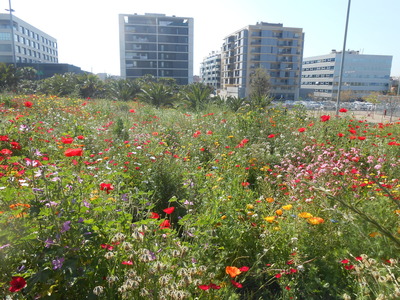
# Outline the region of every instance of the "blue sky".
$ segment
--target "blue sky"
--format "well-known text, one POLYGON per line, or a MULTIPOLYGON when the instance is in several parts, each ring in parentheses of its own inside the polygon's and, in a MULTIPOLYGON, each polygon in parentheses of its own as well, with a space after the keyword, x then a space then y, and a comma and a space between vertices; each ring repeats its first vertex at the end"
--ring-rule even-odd
MULTIPOLYGON (((12 0, 12 7, 16 16, 56 38, 58 42, 60 62, 72 64, 80 67, 84 70, 99 73, 103 72, 115 75, 120 74, 118 14, 130 14, 159 13, 194 18, 194 74, 199 74, 200 63, 205 56, 212 51, 220 49, 224 37, 245 26, 259 22, 283 23, 284 27, 300 27, 305 33, 304 57, 328 54, 332 49, 341 50, 343 45, 344 32, 348 0, 206 0, 198 1, 166 0, 162 1, 148 0, 143 1, 123 0, 12 0)), ((393 59, 391 76, 400 76, 400 0, 352 0, 346 49, 357 50, 365 54, 392 55, 393 59)), ((0 11, 7 14, 8 1, 2 0, 0 4, 0 11)))

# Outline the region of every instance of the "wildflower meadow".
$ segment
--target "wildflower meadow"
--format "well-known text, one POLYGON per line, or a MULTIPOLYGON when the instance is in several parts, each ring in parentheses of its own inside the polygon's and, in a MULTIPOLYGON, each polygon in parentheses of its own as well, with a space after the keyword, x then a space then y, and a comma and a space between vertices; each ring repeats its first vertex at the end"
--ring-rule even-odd
POLYGON ((278 106, 256 109, 244 107, 234 112, 221 105, 207 105, 198 109, 159 107, 137 101, 96 100, 83 98, 30 95, 26 96, 0 96, 0 299, 325 299, 400 299, 400 122, 374 123, 354 117, 350 111, 341 108, 339 115, 329 114, 315 116, 300 107, 288 111, 278 106))

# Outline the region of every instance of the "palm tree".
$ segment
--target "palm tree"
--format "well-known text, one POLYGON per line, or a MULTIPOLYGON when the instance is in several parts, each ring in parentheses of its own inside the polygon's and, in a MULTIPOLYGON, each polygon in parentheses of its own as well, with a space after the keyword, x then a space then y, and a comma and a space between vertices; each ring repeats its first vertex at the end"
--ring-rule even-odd
POLYGON ((211 100, 211 96, 213 89, 210 87, 204 84, 200 83, 192 83, 184 88, 181 92, 182 97, 184 101, 188 104, 189 107, 197 111, 203 108, 204 108, 205 104, 209 103, 211 100))
POLYGON ((133 80, 127 79, 120 79, 118 80, 112 80, 108 81, 107 85, 108 87, 108 92, 111 97, 115 99, 125 101, 132 100, 140 91, 140 86, 138 82, 133 80))
POLYGON ((175 95, 171 87, 163 83, 157 82, 149 82, 142 87, 141 92, 138 96, 140 100, 156 106, 158 109, 160 106, 171 105, 175 99, 175 95))

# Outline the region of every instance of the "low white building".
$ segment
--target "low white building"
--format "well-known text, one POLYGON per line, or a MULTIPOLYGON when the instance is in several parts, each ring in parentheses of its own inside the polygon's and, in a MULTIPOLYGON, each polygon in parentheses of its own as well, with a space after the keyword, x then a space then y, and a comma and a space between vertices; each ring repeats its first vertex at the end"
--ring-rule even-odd
MULTIPOLYGON (((390 77, 392 61, 392 56, 384 55, 378 55, 360 54, 359 51, 346 51, 345 56, 341 92, 349 91, 354 99, 359 99, 374 92, 383 93, 387 92, 389 88, 390 77)), ((301 85, 301 98, 311 98, 322 100, 336 100, 337 94, 342 56, 342 52, 332 51, 330 54, 305 58, 303 59, 301 85)))

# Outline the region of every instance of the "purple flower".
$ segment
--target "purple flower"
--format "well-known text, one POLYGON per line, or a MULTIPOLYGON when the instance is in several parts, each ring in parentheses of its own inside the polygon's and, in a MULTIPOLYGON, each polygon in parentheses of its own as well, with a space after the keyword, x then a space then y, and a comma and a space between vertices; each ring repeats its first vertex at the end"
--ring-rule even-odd
POLYGON ((0 246, 0 250, 10 246, 10 244, 6 244, 2 246, 0 246))
POLYGON ((52 261, 53 266, 53 270, 56 270, 61 268, 65 259, 66 258, 60 257, 62 258, 56 258, 56 259, 52 261))
POLYGON ((47 248, 51 247, 49 246, 54 244, 54 241, 52 239, 48 238, 45 240, 45 247, 47 248))
POLYGON ((65 222, 64 222, 61 229, 61 233, 63 233, 71 229, 70 228, 71 221, 67 221, 65 222))

